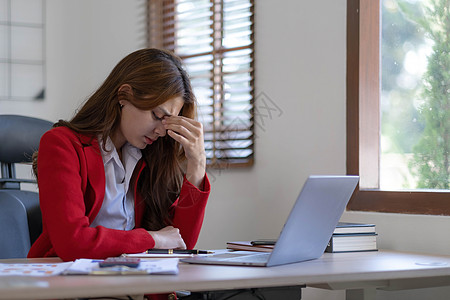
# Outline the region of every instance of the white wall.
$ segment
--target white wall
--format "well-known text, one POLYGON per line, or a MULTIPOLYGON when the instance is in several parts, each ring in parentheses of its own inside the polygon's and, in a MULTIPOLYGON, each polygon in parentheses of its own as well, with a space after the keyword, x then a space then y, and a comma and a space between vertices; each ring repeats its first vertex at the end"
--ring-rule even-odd
POLYGON ((71 118, 75 110, 100 84, 118 61, 131 51, 145 46, 145 0, 124 1, 116 0, 46 0, 46 37, 47 83, 46 98, 44 102, 12 101, 0 101, 0 114, 20 114, 38 117, 54 121, 71 118))
MULTIPOLYGON (((275 112, 272 118, 256 118, 256 162, 253 168, 241 170, 227 170, 211 173, 216 176, 204 228, 201 236, 200 245, 223 247, 226 240, 246 239, 267 236, 276 237, 304 181, 309 174, 345 174, 345 1, 327 1, 326 5, 321 1, 290 1, 287 9, 274 1, 260 0, 255 3, 256 40, 256 96, 263 92, 282 110, 282 115, 275 112), (227 223, 217 222, 218 218, 227 223), (321 18, 320 14, 328 17, 321 18)), ((263 99, 256 98, 256 106, 261 114, 267 112, 261 107, 263 99)))
MULTIPOLYGON (((256 99, 257 108, 265 99, 280 109, 270 118, 257 119, 256 162, 252 168, 215 171, 209 172, 213 187, 202 232, 198 244, 198 248, 223 248, 227 240, 242 240, 277 236, 306 177, 311 174, 345 174, 346 156, 345 128, 346 4, 346 0, 292 1, 257 0, 255 4, 256 22, 256 95, 264 92, 267 97, 256 99)), ((144 0, 123 1, 119 0, 47 0, 47 99, 43 102, 0 102, 0 114, 15 113, 39 117, 55 121, 61 118, 68 119, 79 105, 101 82, 120 59, 128 53, 145 45, 145 13, 144 0)), ((380 248, 450 254, 449 217, 346 212, 342 220, 377 223, 380 248)), ((407 292, 378 292, 377 299, 420 299, 426 291, 433 299, 447 299, 450 295, 450 288, 407 292)), ((304 293, 304 299, 345 299, 341 291, 325 291, 307 288, 304 293)))

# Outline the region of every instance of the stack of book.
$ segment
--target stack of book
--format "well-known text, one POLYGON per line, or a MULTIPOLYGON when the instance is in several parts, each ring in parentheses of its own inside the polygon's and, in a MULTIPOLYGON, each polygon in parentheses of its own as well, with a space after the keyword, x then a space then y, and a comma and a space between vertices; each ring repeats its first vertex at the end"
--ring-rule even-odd
MULTIPOLYGON (((324 252, 330 252, 334 253, 343 252, 370 251, 377 251, 377 234, 375 230, 375 224, 341 222, 339 222, 335 229, 331 238, 324 252)), ((238 250, 264 252, 270 252, 273 250, 275 239, 264 244, 260 239, 257 243, 250 241, 239 241, 227 242, 227 249, 238 250)))
POLYGON ((375 230, 375 224, 355 223, 343 222, 339 222, 326 248, 325 252, 330 252, 334 253, 341 252, 372 251, 377 251, 377 234, 375 230))

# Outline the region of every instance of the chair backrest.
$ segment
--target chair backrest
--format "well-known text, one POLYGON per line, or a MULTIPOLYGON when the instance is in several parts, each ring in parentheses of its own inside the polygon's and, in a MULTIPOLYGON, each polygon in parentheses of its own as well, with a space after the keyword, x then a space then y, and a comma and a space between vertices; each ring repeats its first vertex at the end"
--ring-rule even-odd
POLYGON ((35 192, 20 190, 20 183, 35 183, 34 180, 16 178, 16 173, 15 164, 22 163, 31 163, 33 152, 38 149, 41 136, 53 126, 51 122, 35 118, 15 115, 0 115, 0 164, 1 168, 0 189, 0 258, 11 258, 26 257, 31 244, 36 240, 42 230, 42 222, 38 193, 35 192))
POLYGON ((0 195, 0 258, 22 258, 26 256, 31 245, 27 217, 27 211, 21 201, 11 195, 1 192, 0 195))

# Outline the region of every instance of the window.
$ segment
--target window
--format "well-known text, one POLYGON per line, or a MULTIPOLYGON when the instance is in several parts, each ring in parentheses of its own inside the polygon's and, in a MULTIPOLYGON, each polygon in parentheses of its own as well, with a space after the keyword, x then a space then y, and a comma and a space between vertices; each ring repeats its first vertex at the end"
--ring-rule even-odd
MULTIPOLYGON (((385 75, 380 73, 382 63, 380 61, 380 29, 382 24, 380 14, 381 0, 348 0, 347 6, 347 170, 348 174, 359 174, 361 178, 359 189, 348 205, 348 209, 353 210, 425 214, 450 215, 450 194, 448 189, 425 190, 421 189, 394 191, 389 191, 380 187, 380 159, 382 152, 380 143, 382 130, 380 111, 385 108, 380 100, 384 96, 380 79, 385 75)), ((448 49, 443 48, 441 63, 449 63, 448 49)), ((444 97, 447 107, 440 111, 448 114, 448 96, 444 97)), ((448 157, 449 153, 444 147, 448 145, 448 141, 441 144, 444 149, 443 153, 448 157)), ((449 65, 442 67, 448 76, 449 65)), ((413 5, 415 1, 405 1, 407 5, 413 5)), ((448 183, 448 175, 440 180, 448 183)), ((448 117, 441 120, 448 126, 448 117)), ((449 25, 442 24, 447 31, 447 40, 449 25)), ((449 84, 447 76, 442 85, 449 84)), ((448 7, 441 12, 448 14, 448 7)))
POLYGON ((450 70, 450 48, 448 35, 450 28, 449 13, 450 2, 446 0, 435 1, 399 0, 381 0, 381 89, 380 106, 381 116, 380 167, 380 189, 450 189, 450 169, 449 165, 450 151, 450 70))
POLYGON ((44 38, 45 28, 44 24, 45 18, 45 0, 0 0, 0 99, 5 100, 28 100, 32 99, 39 100, 44 99, 45 89, 45 55, 44 38))
POLYGON ((164 48, 172 51, 181 57, 190 75, 195 94, 199 105, 199 119, 204 126, 207 161, 209 167, 224 168, 235 166, 249 166, 253 164, 254 126, 254 79, 253 0, 148 0, 149 22, 149 45, 153 47, 164 48))

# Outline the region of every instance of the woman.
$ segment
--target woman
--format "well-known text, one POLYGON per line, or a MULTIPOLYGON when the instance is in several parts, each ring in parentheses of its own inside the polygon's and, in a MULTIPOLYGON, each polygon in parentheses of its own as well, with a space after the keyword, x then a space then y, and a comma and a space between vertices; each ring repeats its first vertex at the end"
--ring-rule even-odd
POLYGON ((82 258, 102 258, 118 256, 124 253, 139 253, 151 248, 194 248, 200 231, 210 187, 205 171, 206 160, 201 122, 194 121, 195 109, 195 99, 187 74, 182 68, 180 60, 169 52, 155 49, 143 49, 132 53, 120 61, 97 91, 88 99, 71 121, 60 121, 42 137, 39 150, 35 155, 34 171, 37 175, 43 223, 43 232, 30 249, 28 257, 40 257, 57 256, 66 261, 82 258))

